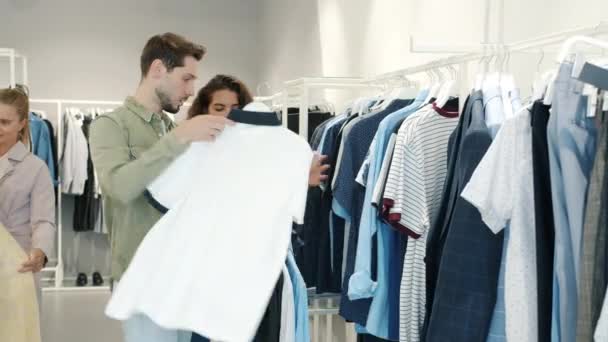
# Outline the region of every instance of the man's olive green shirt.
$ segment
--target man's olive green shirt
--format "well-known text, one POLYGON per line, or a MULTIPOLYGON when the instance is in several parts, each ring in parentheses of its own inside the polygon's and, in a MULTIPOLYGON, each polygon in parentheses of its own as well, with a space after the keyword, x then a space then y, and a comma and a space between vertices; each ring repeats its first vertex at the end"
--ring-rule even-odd
POLYGON ((90 134, 90 147, 92 160, 101 185, 104 201, 104 219, 110 234, 112 262, 111 266, 113 280, 119 280, 127 268, 135 252, 147 233, 163 215, 147 201, 144 195, 146 187, 171 164, 187 148, 187 144, 181 144, 171 130, 176 126, 166 113, 154 113, 147 110, 132 97, 128 97, 122 106, 112 112, 97 118, 92 124, 90 134))

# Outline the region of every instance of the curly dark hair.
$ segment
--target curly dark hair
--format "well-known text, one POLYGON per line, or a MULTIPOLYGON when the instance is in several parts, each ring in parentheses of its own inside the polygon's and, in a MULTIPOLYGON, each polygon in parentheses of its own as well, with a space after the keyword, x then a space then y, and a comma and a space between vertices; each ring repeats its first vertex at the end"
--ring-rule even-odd
POLYGON ((214 93, 221 90, 230 90, 237 94, 238 102, 240 109, 254 100, 249 90, 243 82, 232 76, 226 75, 216 75, 203 87, 199 91, 188 112, 188 118, 203 114, 208 114, 211 101, 214 93))

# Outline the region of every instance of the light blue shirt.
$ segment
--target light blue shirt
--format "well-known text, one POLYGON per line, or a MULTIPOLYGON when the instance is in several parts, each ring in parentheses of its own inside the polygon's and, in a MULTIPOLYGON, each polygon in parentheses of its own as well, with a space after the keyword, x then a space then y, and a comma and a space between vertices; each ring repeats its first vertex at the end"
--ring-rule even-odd
POLYGON ((366 182, 366 191, 359 231, 355 268, 354 272, 349 281, 349 298, 353 300, 373 297, 367 322, 366 329, 372 335, 385 339, 389 339, 388 312, 388 273, 386 269, 388 262, 387 258, 389 241, 387 241, 389 234, 383 234, 383 230, 392 229, 379 219, 377 208, 372 205, 373 192, 375 184, 379 177, 380 171, 385 153, 391 134, 402 120, 418 110, 427 96, 427 91, 421 91, 412 104, 389 115, 381 123, 374 138, 375 142, 372 146, 374 150, 370 152, 370 162, 366 182), (372 238, 377 233, 378 235, 378 262, 377 283, 371 279, 372 252, 372 238))
POLYGON ((30 132, 32 143, 32 153, 45 162, 49 169, 51 177, 54 183, 56 179, 53 154, 50 133, 44 121, 30 112, 29 117, 30 132))
POLYGON ((308 304, 307 289, 303 278, 298 268, 291 249, 287 256, 287 267, 289 275, 293 285, 293 289, 295 313, 295 324, 296 322, 295 331, 296 335, 295 338, 295 342, 310 342, 308 314, 308 304))

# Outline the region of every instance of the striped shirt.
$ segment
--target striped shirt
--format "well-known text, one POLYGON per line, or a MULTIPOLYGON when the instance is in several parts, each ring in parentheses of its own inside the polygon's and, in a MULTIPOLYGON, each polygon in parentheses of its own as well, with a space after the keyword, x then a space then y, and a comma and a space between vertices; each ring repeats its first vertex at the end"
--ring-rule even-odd
POLYGON ((390 210, 389 218, 393 226, 410 236, 405 256, 400 295, 400 341, 420 341, 420 331, 424 322, 426 298, 426 273, 424 260, 426 252, 426 241, 428 228, 436 215, 441 201, 442 192, 447 170, 447 147, 450 135, 458 123, 457 113, 451 113, 429 106, 424 110, 419 112, 418 119, 410 122, 406 121, 399 134, 403 136, 396 144, 389 178, 393 181, 392 187, 397 191, 384 194, 390 205, 391 199, 385 195, 392 196, 394 205, 390 210))

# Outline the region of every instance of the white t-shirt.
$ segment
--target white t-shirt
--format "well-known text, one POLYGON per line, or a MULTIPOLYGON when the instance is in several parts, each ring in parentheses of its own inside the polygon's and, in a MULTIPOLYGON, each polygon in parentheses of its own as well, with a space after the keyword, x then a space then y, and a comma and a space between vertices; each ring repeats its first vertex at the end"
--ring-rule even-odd
POLYGON ((414 124, 409 142, 394 148, 402 150, 403 158, 400 177, 398 179, 398 189, 396 205, 394 211, 399 218, 397 225, 400 230, 409 235, 404 261, 400 294, 400 341, 420 341, 420 333, 425 319, 426 293, 425 289, 426 275, 425 261, 427 233, 431 223, 435 218, 440 205, 447 171, 448 147, 449 138, 458 123, 457 112, 454 117, 441 115, 430 106, 426 112, 421 114, 414 124))
POLYGON ((532 148, 532 137, 529 110, 506 120, 498 132, 495 139, 474 172, 461 196, 478 209, 485 224, 496 234, 506 227, 509 222, 509 239, 506 247, 505 293, 506 337, 508 341, 534 341, 538 338, 537 284, 535 217, 532 148))
POLYGON ((162 328, 193 331, 212 340, 231 341, 248 341, 252 339, 262 318, 286 258, 291 236, 292 222, 303 223, 308 185, 308 175, 313 154, 307 142, 295 134, 280 126, 259 126, 238 124, 226 128, 214 143, 195 143, 168 168, 148 189, 155 200, 170 209, 145 237, 111 299, 105 313, 114 319, 125 320, 136 313, 143 313, 162 328))

